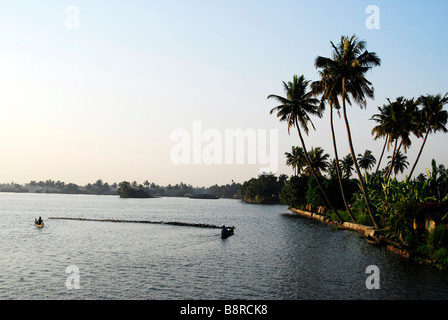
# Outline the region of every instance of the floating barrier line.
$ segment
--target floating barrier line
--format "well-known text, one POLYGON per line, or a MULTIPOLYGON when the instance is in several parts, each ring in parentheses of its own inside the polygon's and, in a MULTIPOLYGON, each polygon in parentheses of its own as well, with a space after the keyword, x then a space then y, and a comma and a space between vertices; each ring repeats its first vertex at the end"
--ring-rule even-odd
POLYGON ((182 226, 205 228, 221 229, 223 227, 221 226, 214 225, 208 224, 191 223, 179 222, 166 222, 162 221, 132 220, 128 220, 106 219, 97 219, 81 218, 59 217, 50 217, 47 219, 54 220, 65 220, 88 221, 101 222, 124 223, 135 223, 158 224, 162 224, 182 226))

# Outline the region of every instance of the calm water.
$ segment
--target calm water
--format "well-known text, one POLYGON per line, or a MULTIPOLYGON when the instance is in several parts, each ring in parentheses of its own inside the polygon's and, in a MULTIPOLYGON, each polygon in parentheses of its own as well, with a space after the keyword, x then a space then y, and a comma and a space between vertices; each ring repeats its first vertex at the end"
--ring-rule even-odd
POLYGON ((286 207, 281 205, 249 205, 236 200, 204 200, 177 198, 139 199, 120 199, 114 196, 103 196, 0 193, 1 210, 0 215, 0 299, 250 299, 288 300, 293 299, 444 299, 448 297, 448 273, 443 273, 429 267, 413 264, 385 250, 370 246, 358 234, 347 231, 335 230, 328 226, 290 214, 286 207), (52 216, 149 220, 236 225, 235 235, 225 240, 220 239, 220 230, 163 225, 47 220, 52 216), (380 290, 367 290, 365 283, 367 278, 366 269, 368 265, 377 265, 380 271, 380 290), (66 286, 66 268, 73 265, 79 268, 80 289, 68 290, 66 286), (44 229, 38 229, 32 224, 36 216, 42 216, 46 223, 44 229))

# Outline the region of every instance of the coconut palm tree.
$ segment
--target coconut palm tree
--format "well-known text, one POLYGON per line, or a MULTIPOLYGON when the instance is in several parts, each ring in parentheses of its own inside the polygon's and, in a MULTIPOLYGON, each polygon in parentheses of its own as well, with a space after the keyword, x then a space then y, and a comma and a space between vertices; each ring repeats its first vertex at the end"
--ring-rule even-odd
POLYGON ((337 173, 336 164, 336 159, 334 158, 330 160, 327 168, 327 172, 330 179, 336 178, 338 177, 337 173))
POLYGON ((306 80, 303 75, 299 77, 295 74, 292 80, 287 83, 283 81, 283 87, 286 97, 284 97, 272 94, 267 97, 269 99, 274 99, 281 103, 280 105, 270 110, 270 114, 275 112, 281 122, 287 121, 288 133, 290 133, 290 127, 296 127, 306 160, 310 168, 312 173, 316 180, 320 189, 330 208, 338 217, 342 221, 344 221, 335 209, 328 197, 318 178, 318 176, 311 163, 302 134, 302 129, 307 136, 309 133, 309 124, 315 129, 314 125, 309 115, 313 115, 321 117, 322 114, 318 106, 318 99, 313 98, 311 92, 306 91, 310 81, 306 80))
POLYGON ((375 165, 376 161, 375 157, 373 156, 372 151, 368 150, 365 150, 364 154, 358 154, 358 159, 359 167, 362 169, 364 169, 365 173, 369 170, 375 165))
POLYGON ((303 148, 297 146, 293 146, 292 149, 291 153, 287 152, 285 152, 286 159, 286 165, 292 167, 294 172, 296 176, 302 172, 303 168, 306 164, 306 161, 304 153, 303 148))
POLYGON ((430 133, 434 133, 438 131, 446 133, 448 130, 446 127, 448 116, 447 110, 443 110, 444 105, 448 103, 448 93, 443 97, 439 94, 435 95, 431 95, 421 96, 417 101, 423 106, 419 114, 420 126, 415 129, 415 134, 420 137, 424 135, 424 139, 421 147, 408 177, 411 178, 422 152, 428 137, 430 133))
POLYGON ((372 84, 365 77, 366 72, 372 68, 381 64, 380 60, 375 53, 367 51, 365 41, 361 41, 355 36, 350 37, 342 36, 339 43, 336 45, 332 42, 333 53, 332 58, 318 56, 315 60, 315 65, 318 69, 327 70, 326 75, 332 78, 332 83, 339 83, 340 91, 339 95, 342 102, 342 111, 346 127, 348 140, 350 151, 359 180, 369 214, 376 228, 380 227, 376 217, 372 211, 370 202, 365 184, 357 162, 352 140, 351 132, 346 109, 346 103, 351 104, 349 97, 351 97, 361 108, 366 107, 366 97, 370 98, 374 98, 374 90, 372 84))
POLYGON ((389 177, 392 171, 395 157, 400 151, 403 146, 405 153, 411 144, 410 134, 415 131, 416 123, 416 117, 418 109, 417 104, 413 99, 406 99, 403 97, 398 97, 393 103, 388 99, 390 110, 390 119, 391 125, 389 137, 391 141, 395 141, 394 149, 386 176, 389 177), (398 145, 398 140, 401 143, 398 145))
POLYGON ((322 176, 323 172, 327 172, 327 169, 329 165, 329 154, 327 153, 324 154, 324 150, 320 147, 315 147, 317 148, 312 148, 309 152, 308 156, 311 162, 311 166, 308 165, 305 170, 305 172, 308 176, 312 176, 312 172, 311 167, 314 168, 315 171, 318 176, 322 176))
POLYGON ((409 163, 407 160, 407 156, 405 155, 400 151, 394 156, 392 155, 387 157, 391 159, 388 164, 392 167, 392 171, 394 172, 395 176, 399 173, 403 173, 405 169, 407 169, 409 163), (392 158, 394 159, 393 165, 392 162, 392 158))
POLYGON ((352 172, 354 169, 354 164, 353 159, 351 156, 351 154, 347 154, 340 162, 341 167, 341 171, 343 172, 343 178, 345 179, 349 179, 352 174, 352 172))
POLYGON ((390 103, 382 107, 378 107, 379 113, 373 115, 371 119, 378 123, 372 130, 372 135, 374 135, 374 140, 381 138, 385 138, 385 141, 382 150, 375 172, 376 173, 378 172, 380 165, 386 149, 387 148, 388 152, 392 143, 390 138, 390 134, 393 127, 392 118, 390 114, 390 103))
POLYGON ((334 166, 335 171, 337 175, 342 197, 344 205, 352 221, 356 222, 354 215, 353 215, 346 199, 343 183, 339 166, 339 160, 334 127, 333 114, 335 108, 340 116, 340 106, 338 96, 341 92, 340 82, 336 78, 332 77, 332 71, 329 67, 318 71, 321 79, 312 83, 311 86, 314 95, 321 95, 321 101, 320 108, 323 112, 325 108, 325 103, 328 103, 330 107, 330 130, 331 128, 333 146, 335 157, 334 162, 330 163, 334 166))
POLYGON ((393 150, 391 160, 385 174, 386 177, 390 176, 392 169, 395 156, 403 146, 405 153, 411 144, 410 134, 415 131, 416 121, 416 116, 418 112, 418 103, 412 99, 406 99, 403 97, 399 97, 393 102, 388 98, 388 104, 378 107, 380 113, 373 115, 371 119, 379 124, 372 129, 372 133, 376 139, 380 137, 385 137, 385 142, 376 171, 377 172, 386 147, 388 151, 393 144, 393 150))

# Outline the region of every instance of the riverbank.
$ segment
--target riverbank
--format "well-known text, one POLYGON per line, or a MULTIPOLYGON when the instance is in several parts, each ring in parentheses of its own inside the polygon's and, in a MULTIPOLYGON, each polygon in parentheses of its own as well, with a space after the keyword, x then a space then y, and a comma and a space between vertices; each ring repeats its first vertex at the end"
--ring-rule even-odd
POLYGON ((369 241, 371 243, 378 246, 386 246, 387 250, 393 253, 401 256, 407 259, 411 258, 413 256, 412 251, 407 244, 396 239, 394 239, 387 235, 382 231, 370 226, 349 222, 345 222, 341 223, 330 219, 326 216, 322 214, 298 209, 294 208, 289 208, 293 213, 331 225, 340 229, 350 230, 364 235, 369 241))

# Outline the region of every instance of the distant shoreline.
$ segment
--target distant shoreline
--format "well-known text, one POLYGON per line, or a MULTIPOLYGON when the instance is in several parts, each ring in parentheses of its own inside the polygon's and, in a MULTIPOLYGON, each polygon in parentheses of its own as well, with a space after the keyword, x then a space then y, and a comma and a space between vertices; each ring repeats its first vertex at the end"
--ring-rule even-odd
POLYGON ((6 190, 2 189, 4 190, 0 190, 0 193, 4 193, 27 194, 49 194, 72 195, 76 195, 109 196, 116 196, 123 199, 132 198, 140 198, 144 199, 159 198, 179 198, 202 199, 227 199, 242 200, 241 198, 233 197, 218 197, 214 195, 209 195, 212 197, 204 197, 200 195, 196 196, 192 196, 187 194, 185 195, 156 195, 148 197, 119 197, 119 193, 110 193, 98 194, 83 192, 71 193, 67 193, 55 191, 47 191, 43 192, 35 191, 31 192, 27 190, 6 190))
POLYGON ((232 180, 230 184, 222 185, 213 185, 209 187, 195 187, 181 182, 175 185, 160 186, 147 180, 140 184, 135 181, 131 182, 123 181, 124 182, 110 184, 99 179, 95 182, 82 186, 72 183, 67 183, 60 181, 47 180, 45 181, 30 181, 29 183, 19 184, 14 182, 8 183, 0 183, 0 192, 21 193, 35 193, 58 194, 76 194, 99 195, 120 195, 120 186, 126 185, 128 190, 135 190, 139 193, 146 193, 153 197, 184 197, 190 194, 193 195, 210 194, 215 195, 220 198, 239 198, 240 183, 236 183, 232 180))

